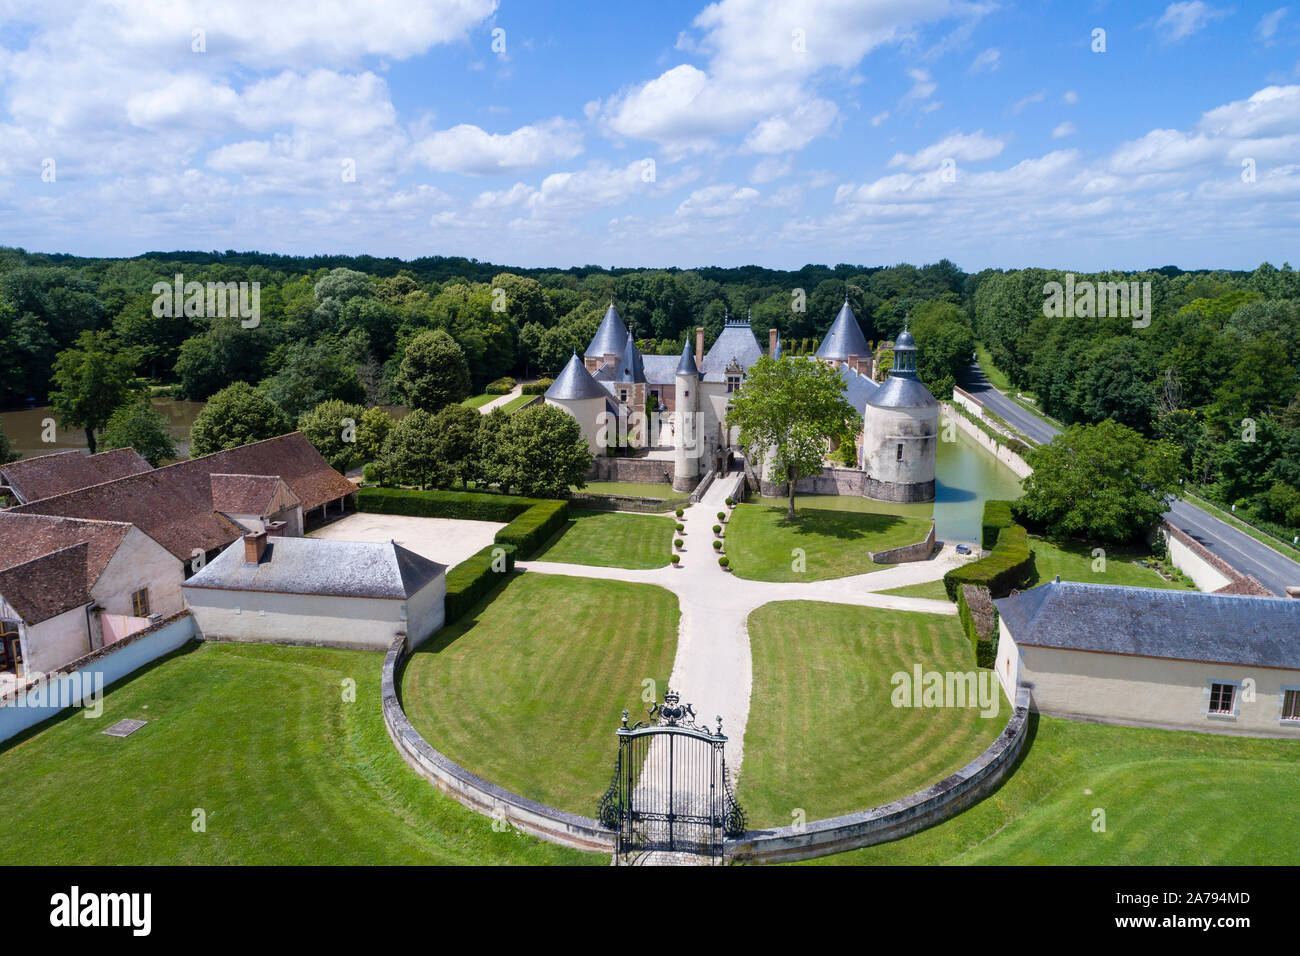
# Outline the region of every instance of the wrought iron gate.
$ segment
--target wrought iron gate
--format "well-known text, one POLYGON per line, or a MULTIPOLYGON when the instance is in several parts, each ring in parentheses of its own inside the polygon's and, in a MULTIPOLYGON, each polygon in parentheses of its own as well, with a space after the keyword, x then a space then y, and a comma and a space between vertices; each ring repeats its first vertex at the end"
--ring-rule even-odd
POLYGON ((655 723, 638 722, 629 728, 627 710, 617 731, 619 747, 613 779, 598 808, 598 819, 616 833, 615 862, 622 862, 628 854, 655 852, 695 854, 721 863, 724 837, 738 835, 745 830, 744 814, 734 798, 727 771, 721 716, 715 731, 696 723, 693 707, 680 704, 679 695, 669 689, 662 705, 656 703, 648 713, 655 723))

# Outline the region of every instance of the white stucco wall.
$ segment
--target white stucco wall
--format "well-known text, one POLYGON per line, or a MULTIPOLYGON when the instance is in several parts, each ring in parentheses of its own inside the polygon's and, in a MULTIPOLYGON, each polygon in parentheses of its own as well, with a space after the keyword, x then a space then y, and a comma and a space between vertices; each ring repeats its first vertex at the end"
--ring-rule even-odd
POLYGON ((180 586, 184 579, 183 565, 169 552, 147 535, 133 526, 91 589, 92 598, 107 614, 132 615, 131 595, 137 590, 146 586, 149 592, 150 612, 167 616, 182 610, 183 600, 180 586))
MULTIPOLYGON (((559 401, 545 398, 545 404, 559 408, 565 411, 576 419, 593 454, 604 454, 604 446, 598 441, 603 415, 606 409, 606 400, 601 397, 587 399, 559 401)), ((610 423, 611 437, 618 427, 615 423, 610 423)))
POLYGON ((395 599, 302 595, 249 591, 235 591, 185 587, 185 599, 193 612, 201 639, 337 647, 386 651, 399 632, 405 632, 414 644, 425 640, 444 620, 445 576, 438 576, 408 602, 395 599))
POLYGON ((1300 736, 1300 724, 1280 721, 1282 690, 1287 687, 1300 687, 1300 671, 1182 661, 1029 646, 1016 646, 1002 624, 997 666, 999 679, 1005 682, 1004 663, 1011 663, 1011 674, 1033 685, 1032 708, 1048 715, 1088 717, 1110 721, 1170 728, 1234 734, 1300 736), (1234 717, 1207 716, 1210 682, 1238 682, 1237 713, 1234 717), (1244 700, 1248 681, 1253 683, 1254 702, 1244 700))
POLYGON ((1200 591, 1212 592, 1233 583, 1231 579, 1216 568, 1175 536, 1171 535, 1162 527, 1159 532, 1167 543, 1170 559, 1174 566, 1189 576, 1200 591))
POLYGON ((91 651, 87 623, 86 606, 82 605, 34 625, 27 625, 22 630, 22 639, 25 674, 49 672, 91 651))
POLYGON ((885 482, 900 483, 916 483, 934 481, 935 474, 938 434, 938 408, 880 408, 866 404, 863 431, 863 466, 872 478, 885 482), (902 461, 897 458, 897 446, 901 443, 903 447, 902 461))

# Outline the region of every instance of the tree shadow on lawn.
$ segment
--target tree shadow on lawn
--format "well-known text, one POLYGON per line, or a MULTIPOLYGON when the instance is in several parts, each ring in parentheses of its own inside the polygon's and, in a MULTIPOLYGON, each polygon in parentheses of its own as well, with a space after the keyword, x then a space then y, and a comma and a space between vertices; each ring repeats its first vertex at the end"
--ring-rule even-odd
POLYGON ((848 540, 854 540, 888 532, 908 522, 907 517, 869 512, 852 512, 811 509, 797 510, 793 520, 786 518, 784 509, 770 506, 767 511, 782 515, 775 528, 803 535, 817 535, 848 540))

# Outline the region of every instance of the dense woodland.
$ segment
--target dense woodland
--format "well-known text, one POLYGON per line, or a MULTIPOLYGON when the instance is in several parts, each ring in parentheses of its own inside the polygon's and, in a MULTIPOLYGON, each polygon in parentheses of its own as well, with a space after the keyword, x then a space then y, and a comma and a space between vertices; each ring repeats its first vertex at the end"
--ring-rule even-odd
MULTIPOLYGON (((977 342, 987 345, 998 371, 1063 423, 1115 420, 1178 446, 1185 477, 1209 496, 1282 533, 1300 525, 1300 274, 1265 264, 1253 272, 1163 270, 1078 276, 1078 281, 1151 281, 1154 306, 1150 327, 1136 329, 1129 318, 1045 318, 1044 285, 1065 273, 1040 269, 965 273, 947 260, 921 267, 806 266, 796 272, 764 269, 516 269, 458 258, 291 257, 253 253, 153 253, 133 259, 89 259, 0 248, 0 405, 9 408, 30 402, 75 405, 70 379, 78 379, 86 402, 85 383, 106 376, 201 401, 236 381, 252 384, 294 421, 328 398, 370 406, 411 401, 420 366, 438 369, 437 350, 448 335, 463 355, 469 378, 453 390, 473 394, 504 375, 526 377, 553 374, 590 340, 609 300, 614 300, 645 352, 675 353, 696 325, 704 325, 708 343, 720 332, 725 315, 748 315, 761 342, 775 326, 792 352, 811 352, 847 296, 871 342, 892 338, 908 320, 919 345, 921 374, 938 397, 949 396, 977 342), (259 282, 261 315, 257 328, 242 328, 238 319, 155 315, 153 286, 182 273, 186 282, 259 282)), ((86 427, 102 430, 107 414, 86 427)))

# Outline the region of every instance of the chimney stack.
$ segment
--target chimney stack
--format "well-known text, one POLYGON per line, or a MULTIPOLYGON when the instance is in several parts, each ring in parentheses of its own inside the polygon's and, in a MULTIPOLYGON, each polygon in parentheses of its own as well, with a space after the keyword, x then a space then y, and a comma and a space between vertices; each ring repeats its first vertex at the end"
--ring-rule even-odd
POLYGON ((852 370, 856 372, 859 371, 859 356, 852 354, 847 357, 847 366, 852 370))
POLYGON ((259 564, 266 546, 266 534, 263 530, 245 532, 243 536, 245 555, 245 564, 259 564))
POLYGON ((264 526, 265 533, 267 537, 284 537, 286 532, 287 522, 281 520, 266 522, 264 526))
POLYGON ((704 358, 704 329, 702 326, 696 328, 696 362, 697 366, 701 366, 704 358))
POLYGON ((773 328, 769 328, 769 356, 775 356, 777 351, 779 334, 777 329, 773 328))

